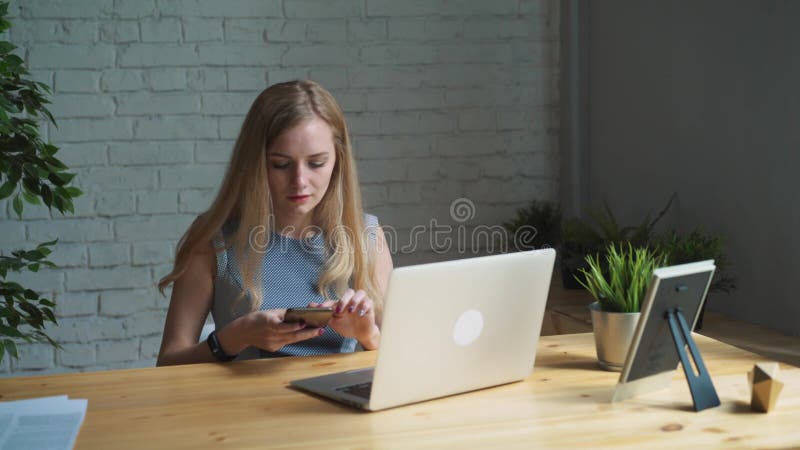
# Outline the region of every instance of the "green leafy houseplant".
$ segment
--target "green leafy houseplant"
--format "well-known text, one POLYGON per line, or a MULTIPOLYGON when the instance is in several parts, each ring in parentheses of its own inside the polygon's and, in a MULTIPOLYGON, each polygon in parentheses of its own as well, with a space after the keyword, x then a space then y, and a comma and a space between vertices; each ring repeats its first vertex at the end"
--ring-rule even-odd
POLYGON ((717 268, 710 287, 710 291, 720 291, 728 293, 737 288, 736 278, 728 273, 730 264, 724 252, 724 240, 721 236, 717 236, 707 233, 701 228, 696 228, 689 233, 682 235, 674 230, 668 232, 659 237, 657 241, 657 247, 664 253, 668 255, 668 264, 672 265, 695 262, 704 260, 713 259, 717 268))
POLYGON ((561 248, 561 260, 562 278, 566 287, 577 288, 581 285, 582 271, 588 269, 586 255, 602 253, 608 245, 622 246, 626 244, 630 244, 636 247, 652 247, 655 240, 655 226, 666 215, 676 197, 673 193, 665 206, 654 219, 648 214, 638 225, 628 226, 621 226, 608 204, 604 203, 604 209, 590 212, 588 221, 574 217, 563 222, 563 242, 561 248), (572 285, 573 278, 580 285, 572 285))
POLYGON ((518 209, 516 218, 502 224, 512 236, 515 249, 522 250, 549 247, 557 248, 561 241, 561 209, 552 202, 540 200, 532 200, 527 207, 518 209))
POLYGON ((578 280, 592 295, 599 303, 602 309, 611 312, 640 312, 642 302, 654 270, 666 264, 668 258, 657 251, 652 250, 646 247, 634 247, 629 243, 618 246, 612 243, 606 248, 603 262, 599 255, 586 255, 586 261, 589 269, 578 269, 584 278, 578 280))
MULTIPOLYGON (((21 219, 25 203, 55 208, 61 213, 74 212, 72 199, 83 194, 78 188, 70 185, 76 174, 67 172, 69 168, 55 157, 58 148, 42 140, 37 123, 44 119, 55 125, 55 120, 45 105, 49 103, 45 95, 50 93, 50 88, 45 84, 26 79, 29 74, 21 58, 12 53, 16 47, 8 42, 0 40, 0 200, 10 198, 13 211, 21 219)), ((30 342, 46 342, 56 347, 59 345, 43 331, 46 322, 57 323, 53 311, 54 303, 16 282, 7 280, 9 273, 27 271, 36 272, 43 267, 56 267, 47 258, 56 240, 39 244, 34 250, 19 250, 0 256, 0 348, 0 361, 7 353, 18 359, 15 339, 30 342)), ((8 3, 3 1, 0 5, 0 33, 7 31, 11 24, 7 21, 8 3)))

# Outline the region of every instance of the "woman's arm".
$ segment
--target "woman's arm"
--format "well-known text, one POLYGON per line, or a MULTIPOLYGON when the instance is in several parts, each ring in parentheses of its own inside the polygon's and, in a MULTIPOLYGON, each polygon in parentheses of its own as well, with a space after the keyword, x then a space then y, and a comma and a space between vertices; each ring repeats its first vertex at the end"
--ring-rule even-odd
MULTIPOLYGON (((212 306, 214 288, 213 283, 216 268, 214 251, 210 243, 206 246, 195 252, 185 273, 174 283, 169 307, 165 323, 161 346, 157 362, 157 366, 206 362, 215 361, 206 342, 198 343, 203 324, 212 306)), ((237 353, 225 345, 226 341, 221 332, 219 337, 224 350, 230 354, 237 353)))
MULTIPOLYGON (((192 258, 189 268, 174 284, 157 365, 189 364, 216 361, 207 343, 198 341, 203 324, 212 306, 216 266, 214 249, 210 246, 199 250, 192 258)), ((315 337, 323 333, 321 328, 307 328, 304 324, 283 323, 285 310, 281 309, 251 312, 234 320, 216 333, 220 344, 226 354, 234 355, 251 346, 271 351, 275 351, 286 345, 315 337)))

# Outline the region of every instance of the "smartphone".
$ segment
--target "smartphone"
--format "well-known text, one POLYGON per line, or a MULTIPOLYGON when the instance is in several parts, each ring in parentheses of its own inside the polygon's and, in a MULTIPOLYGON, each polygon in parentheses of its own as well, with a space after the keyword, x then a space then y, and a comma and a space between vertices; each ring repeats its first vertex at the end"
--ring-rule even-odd
POLYGON ((328 307, 329 308, 288 308, 283 321, 289 323, 304 321, 310 327, 326 327, 333 314, 333 309, 328 307))

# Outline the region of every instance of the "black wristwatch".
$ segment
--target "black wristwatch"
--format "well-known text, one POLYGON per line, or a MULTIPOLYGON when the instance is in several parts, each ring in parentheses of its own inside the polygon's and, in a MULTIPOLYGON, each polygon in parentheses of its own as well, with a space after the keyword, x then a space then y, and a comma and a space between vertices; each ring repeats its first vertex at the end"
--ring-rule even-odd
POLYGON ((218 360, 223 362, 227 362, 231 361, 239 355, 230 355, 225 352, 222 347, 220 343, 217 335, 215 330, 208 335, 207 342, 213 356, 218 360))

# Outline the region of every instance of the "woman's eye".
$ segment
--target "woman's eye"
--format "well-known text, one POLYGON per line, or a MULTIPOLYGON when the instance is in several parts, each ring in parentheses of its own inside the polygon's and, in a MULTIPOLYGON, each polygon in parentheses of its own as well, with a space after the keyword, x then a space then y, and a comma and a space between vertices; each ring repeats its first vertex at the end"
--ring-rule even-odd
POLYGON ((310 161, 309 163, 309 167, 314 168, 320 168, 324 166, 325 164, 325 162, 324 161, 320 162, 314 161, 310 161))
POLYGON ((275 163, 271 166, 273 166, 273 168, 281 170, 281 169, 285 169, 289 167, 290 163, 283 163, 281 164, 275 163))

